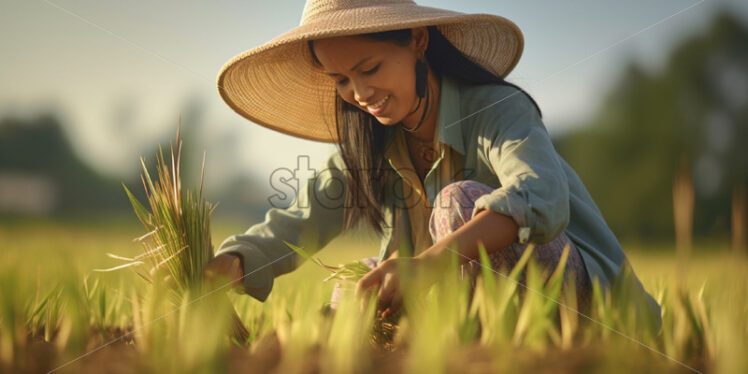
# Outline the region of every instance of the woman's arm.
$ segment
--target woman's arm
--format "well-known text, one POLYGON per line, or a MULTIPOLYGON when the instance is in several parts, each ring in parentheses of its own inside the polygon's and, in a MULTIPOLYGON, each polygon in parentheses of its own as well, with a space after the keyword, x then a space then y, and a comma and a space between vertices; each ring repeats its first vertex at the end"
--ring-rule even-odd
POLYGON ((479 96, 492 101, 499 99, 499 103, 480 113, 475 117, 480 156, 498 179, 500 186, 493 191, 478 198, 475 202, 475 211, 486 209, 512 217, 519 226, 517 241, 521 244, 532 242, 539 244, 550 242, 564 231, 570 220, 569 188, 566 174, 549 135, 535 106, 527 96, 516 88, 501 86, 502 87, 478 92, 479 96))
POLYGON ((261 301, 265 300, 271 291, 275 277, 290 272, 297 268, 302 260, 283 242, 285 241, 302 248, 312 255, 323 247, 342 231, 343 211, 345 192, 344 165, 338 152, 334 152, 321 166, 323 170, 316 170, 316 175, 305 181, 299 181, 301 188, 291 205, 287 209, 272 208, 267 211, 264 222, 253 225, 245 233, 231 236, 223 241, 216 253, 216 257, 209 265, 206 277, 210 277, 210 270, 235 282, 239 277, 244 292, 261 301))
POLYGON ((476 200, 473 219, 420 255, 425 259, 444 263, 449 256, 442 255, 451 250, 458 252, 458 260, 460 264, 479 258, 478 243, 482 242, 488 254, 506 247, 516 241, 523 244, 527 242, 544 243, 552 240, 564 230, 569 221, 569 196, 566 176, 549 136, 536 109, 527 96, 514 88, 506 87, 491 90, 490 86, 486 86, 486 92, 479 92, 478 98, 495 100, 499 103, 477 114, 475 127, 483 159, 499 179, 500 187, 476 200))
POLYGON ((511 217, 486 209, 479 212, 465 224, 415 257, 431 268, 438 269, 444 269, 448 267, 451 253, 456 253, 458 265, 479 258, 479 243, 484 245, 485 249, 488 254, 509 246, 515 241, 519 227, 511 217))

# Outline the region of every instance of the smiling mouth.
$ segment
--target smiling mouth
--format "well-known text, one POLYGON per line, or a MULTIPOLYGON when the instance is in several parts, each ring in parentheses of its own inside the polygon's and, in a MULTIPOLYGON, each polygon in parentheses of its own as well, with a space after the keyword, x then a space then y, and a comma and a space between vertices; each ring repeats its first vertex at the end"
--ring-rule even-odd
POLYGON ((370 105, 367 105, 366 108, 371 112, 378 112, 390 98, 390 95, 388 95, 383 98, 377 102, 370 105))

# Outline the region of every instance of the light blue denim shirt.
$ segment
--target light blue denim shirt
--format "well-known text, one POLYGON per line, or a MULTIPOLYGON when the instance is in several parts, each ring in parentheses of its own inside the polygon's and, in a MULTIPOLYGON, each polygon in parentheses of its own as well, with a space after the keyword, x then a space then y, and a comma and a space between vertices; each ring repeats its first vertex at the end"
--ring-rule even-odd
MULTIPOLYGON (((519 226, 518 242, 547 243, 564 231, 579 250, 591 280, 597 278, 603 287, 612 287, 621 266, 627 259, 618 241, 576 173, 556 151, 539 114, 529 98, 514 87, 491 84, 469 86, 445 75, 441 80, 440 106, 437 127, 438 141, 456 150, 463 166, 462 178, 474 180, 492 187, 494 191, 476 200, 474 209, 489 209, 512 217, 519 226)), ((269 208, 263 222, 253 225, 245 233, 228 237, 218 249, 218 253, 235 253, 241 255, 246 276, 243 280, 244 292, 264 302, 272 288, 274 278, 294 270, 302 261, 281 240, 301 246, 310 253, 317 252, 342 231, 345 164, 337 150, 324 161, 287 209, 269 208)), ((410 226, 401 195, 402 175, 396 170, 389 170, 385 185, 383 214, 386 225, 379 250, 379 260, 384 259, 396 249, 411 254, 410 226)), ((424 187, 431 204, 442 187, 437 185, 438 178, 434 173, 443 157, 439 157, 424 179, 424 187)), ((653 311, 659 316, 659 307, 652 297, 644 291, 637 278, 636 283, 653 311)), ((389 145, 393 145, 393 130, 389 130, 389 145)))

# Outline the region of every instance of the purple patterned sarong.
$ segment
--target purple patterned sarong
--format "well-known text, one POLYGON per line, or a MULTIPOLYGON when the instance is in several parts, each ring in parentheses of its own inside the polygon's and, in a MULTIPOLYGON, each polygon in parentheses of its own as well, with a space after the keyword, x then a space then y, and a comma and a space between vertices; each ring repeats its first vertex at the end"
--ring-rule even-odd
MULTIPOLYGON (((452 183, 443 188, 435 199, 429 222, 429 230, 434 243, 454 232, 471 219, 475 201, 480 197, 493 191, 489 186, 472 180, 464 180, 452 183)), ((570 249, 564 275, 564 284, 560 292, 564 293, 573 276, 575 284, 578 310, 587 311, 591 302, 592 286, 582 258, 572 241, 564 233, 547 243, 536 244, 532 257, 544 270, 547 278, 557 266, 565 246, 569 245, 570 249)), ((507 247, 489 254, 493 270, 498 277, 507 276, 511 270, 517 263, 528 244, 520 244, 516 241, 507 247)), ((480 263, 475 259, 461 266, 461 277, 470 277, 473 287, 476 276, 481 272, 480 263)), ((336 309, 342 289, 336 284, 331 300, 331 308, 336 309)), ((376 256, 362 259, 371 269, 376 266, 376 256)), ((525 285, 526 271, 522 271, 518 280, 521 285, 525 285)), ((524 295, 525 287, 519 286, 517 291, 524 295)))

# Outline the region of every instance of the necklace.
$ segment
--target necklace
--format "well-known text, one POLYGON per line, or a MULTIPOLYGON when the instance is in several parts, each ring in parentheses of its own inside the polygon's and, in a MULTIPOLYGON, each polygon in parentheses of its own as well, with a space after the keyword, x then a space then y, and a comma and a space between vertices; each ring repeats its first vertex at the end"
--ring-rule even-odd
POLYGON ((417 143, 417 153, 420 159, 429 163, 429 164, 433 163, 436 157, 436 151, 434 148, 433 142, 429 141, 425 141, 421 140, 414 136, 409 136, 406 138, 414 139, 417 143))
MULTIPOLYGON (((433 146, 433 141, 424 141, 420 139, 414 135, 410 135, 420 128, 424 123, 425 116, 429 106, 429 96, 427 93, 426 98, 426 108, 424 110, 419 123, 412 129, 408 129, 406 126, 401 126, 407 136, 405 138, 413 139, 417 141, 417 153, 421 160, 425 161, 431 165, 436 157, 436 151, 433 146)), ((420 105, 420 99, 419 101, 419 107, 420 105)))
MULTIPOLYGON (((430 95, 427 89, 425 97, 426 101, 424 109, 419 122, 413 129, 410 129, 401 124, 401 126, 406 132, 411 133, 415 132, 424 124, 424 120, 428 111, 430 108, 430 95)), ((423 98, 419 98, 417 109, 416 107, 415 112, 420 108, 423 98)))
MULTIPOLYGON (((424 123, 424 121, 426 114, 426 110, 424 110, 419 122, 413 129, 410 129, 405 126, 401 124, 401 128, 402 126, 403 130, 409 133, 413 133, 417 131, 424 123)), ((416 110, 420 107, 422 99, 419 99, 418 108, 417 106, 416 110)), ((427 94, 426 101, 426 105, 428 108, 428 103, 429 99, 427 94)))

